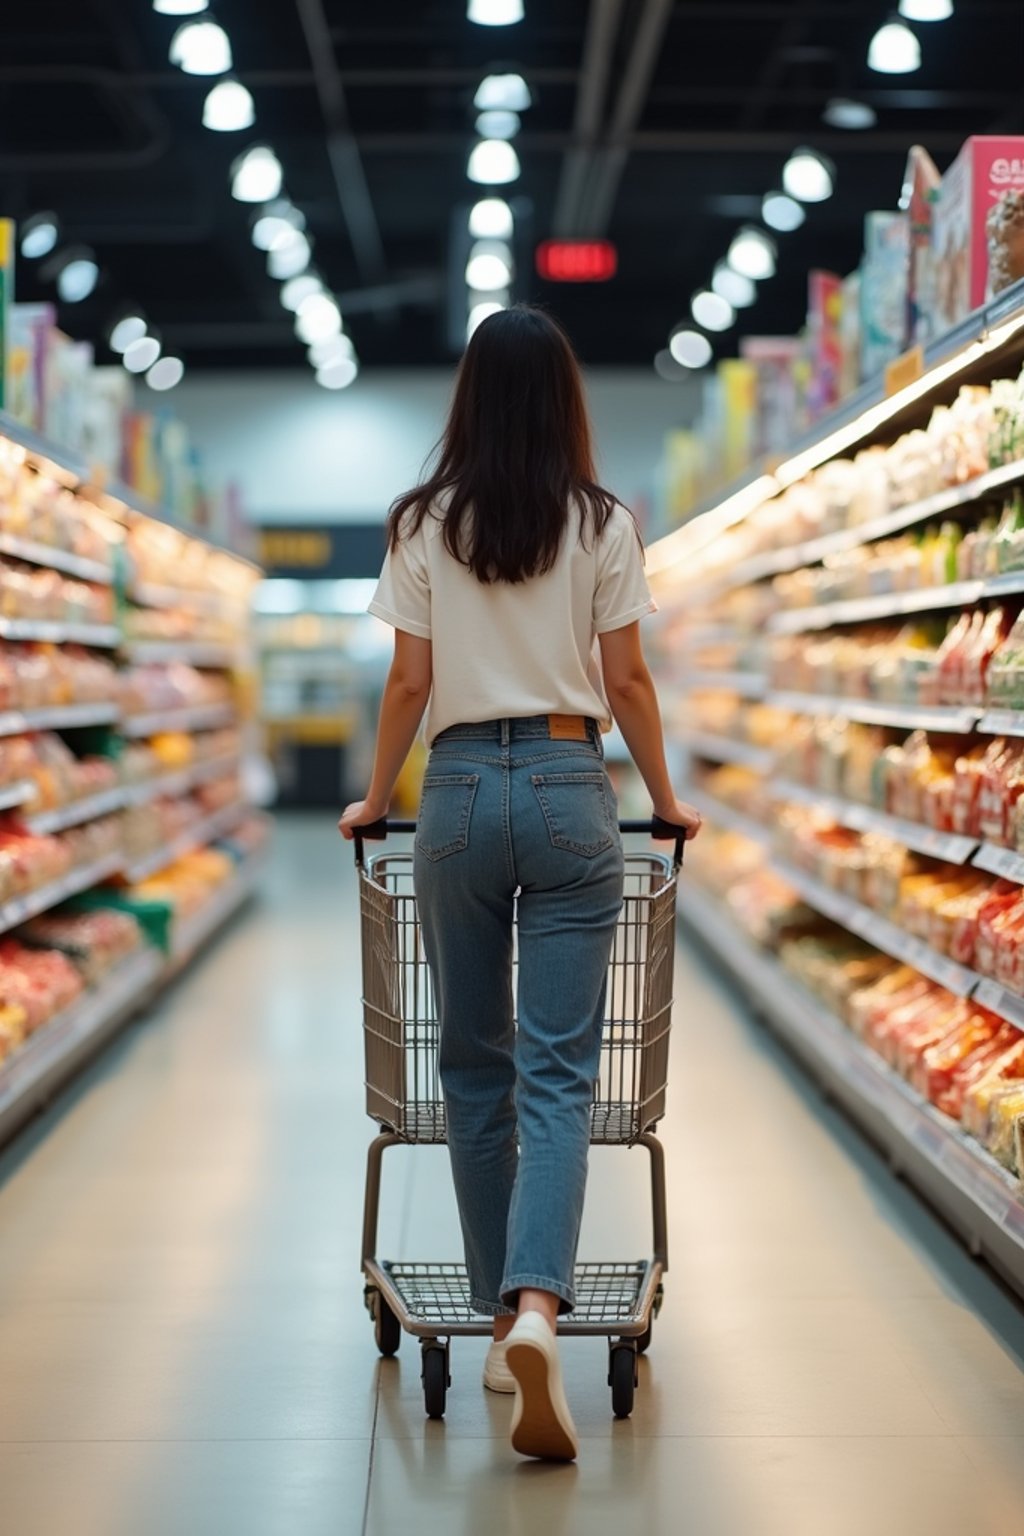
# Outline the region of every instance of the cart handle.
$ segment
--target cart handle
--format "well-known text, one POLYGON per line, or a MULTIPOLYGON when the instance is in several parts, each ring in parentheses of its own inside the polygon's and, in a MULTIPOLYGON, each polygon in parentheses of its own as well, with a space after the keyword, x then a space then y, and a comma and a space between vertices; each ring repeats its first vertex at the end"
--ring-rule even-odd
MULTIPOLYGON (((650 819, 619 820, 619 832, 626 834, 645 834, 658 841, 673 841, 675 845, 674 852, 674 866, 677 870, 682 866, 686 839, 686 829, 655 816, 650 819)), ((364 864, 363 841, 384 841, 389 834, 407 834, 416 832, 416 820, 396 820, 382 818, 373 823, 353 829, 356 866, 361 869, 364 864)))

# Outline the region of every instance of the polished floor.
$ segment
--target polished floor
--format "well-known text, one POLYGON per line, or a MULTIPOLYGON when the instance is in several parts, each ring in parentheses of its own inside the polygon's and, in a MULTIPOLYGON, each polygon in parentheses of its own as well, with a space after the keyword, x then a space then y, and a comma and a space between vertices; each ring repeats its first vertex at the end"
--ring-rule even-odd
MULTIPOLYGON (((994 1536, 1024 1528, 1024 1312, 822 1101, 698 956, 680 950, 668 1144, 673 1251, 665 1304, 630 1422, 611 1420, 603 1340, 568 1341, 563 1356, 583 1447, 573 1469, 519 1463, 505 1444, 510 1403, 481 1391, 482 1341, 455 1341, 447 1421, 424 1420, 416 1348, 407 1338, 396 1361, 379 1361, 361 1302, 358 1244, 368 1123, 363 1116, 357 929, 352 871, 326 817, 283 822, 264 896, 145 1021, 131 1028, 0 1160, 0 1529, 4 1536, 602 1536, 634 1530, 665 1536, 994 1536)), ((443 1149, 396 1150, 385 1165, 384 1254, 406 1257, 458 1256, 443 1149)), ((608 1150, 594 1157, 584 1257, 639 1258, 648 1248, 643 1154, 608 1150)))

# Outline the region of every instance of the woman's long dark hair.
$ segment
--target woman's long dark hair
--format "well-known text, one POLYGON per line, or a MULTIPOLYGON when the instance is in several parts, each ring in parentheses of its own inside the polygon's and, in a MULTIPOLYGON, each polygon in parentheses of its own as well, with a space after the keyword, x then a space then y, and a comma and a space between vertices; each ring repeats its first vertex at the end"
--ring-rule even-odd
POLYGON ((566 334, 548 314, 528 306, 516 306, 488 317, 473 333, 461 363, 444 434, 435 451, 435 466, 423 482, 397 499, 388 513, 389 548, 418 530, 429 513, 442 517, 446 548, 482 582, 519 583, 552 569, 573 509, 579 509, 582 534, 601 535, 618 502, 615 496, 596 482, 590 425, 579 365, 566 334))

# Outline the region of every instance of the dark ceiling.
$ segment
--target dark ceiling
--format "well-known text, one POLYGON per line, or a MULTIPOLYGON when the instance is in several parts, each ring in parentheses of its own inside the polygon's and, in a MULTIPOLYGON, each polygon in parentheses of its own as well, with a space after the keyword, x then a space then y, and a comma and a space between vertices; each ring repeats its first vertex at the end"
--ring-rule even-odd
MULTIPOLYGON (((837 166, 837 196, 811 210, 803 230, 782 238, 779 271, 742 319, 746 331, 791 333, 802 324, 809 267, 848 271, 859 261, 863 213, 897 203, 907 147, 923 142, 943 168, 968 133, 1024 130, 1024 5, 1021 0, 958 0, 951 21, 918 27, 924 66, 913 76, 882 76, 866 69, 868 40, 893 5, 874 0, 526 0, 526 22, 501 30, 470 25, 463 0, 211 0, 210 15, 228 29, 236 73, 256 98, 257 126, 243 135, 214 134, 201 127, 202 101, 212 82, 185 75, 167 62, 176 19, 154 13, 148 0, 10 0, 0 19, 0 177, 2 210, 21 218, 42 207, 58 211, 66 237, 95 247, 104 278, 92 300, 60 311, 67 330, 98 341, 117 301, 136 300, 190 366, 295 367, 304 355, 248 231, 251 210, 230 198, 229 165, 242 146, 257 139, 271 144, 284 165, 287 192, 307 215, 317 267, 338 295, 364 365, 415 366, 450 362, 449 304, 464 300, 450 274, 451 230, 476 194, 464 172, 474 137, 472 97, 483 74, 503 66, 523 73, 535 94, 520 136, 518 297, 539 298, 563 318, 590 364, 649 364, 742 221, 757 217, 761 194, 778 184, 787 152, 805 142, 831 155, 837 166), (553 233, 609 236, 620 248, 620 273, 606 286, 543 285, 532 273, 532 243, 553 233), (836 132, 822 123, 822 107, 835 94, 858 96, 877 108, 877 126, 867 132, 836 132)), ((53 297, 30 262, 18 268, 19 298, 53 297)))

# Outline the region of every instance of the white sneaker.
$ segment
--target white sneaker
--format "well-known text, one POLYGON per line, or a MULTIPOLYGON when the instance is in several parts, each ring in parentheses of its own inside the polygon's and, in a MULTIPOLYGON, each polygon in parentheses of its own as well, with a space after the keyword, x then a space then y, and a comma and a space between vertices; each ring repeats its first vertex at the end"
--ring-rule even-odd
POLYGON ((515 1383, 516 1397, 511 1430, 512 1448, 524 1456, 563 1461, 575 1460, 578 1450, 576 1431, 564 1393, 561 1368, 556 1341, 545 1319, 539 1312, 526 1312, 518 1318, 506 1341, 507 1364, 515 1383))
POLYGON ((483 1376, 484 1387, 496 1393, 511 1394, 515 1392, 515 1380, 508 1367, 506 1355, 507 1343, 503 1341, 492 1341, 485 1362, 483 1376))

